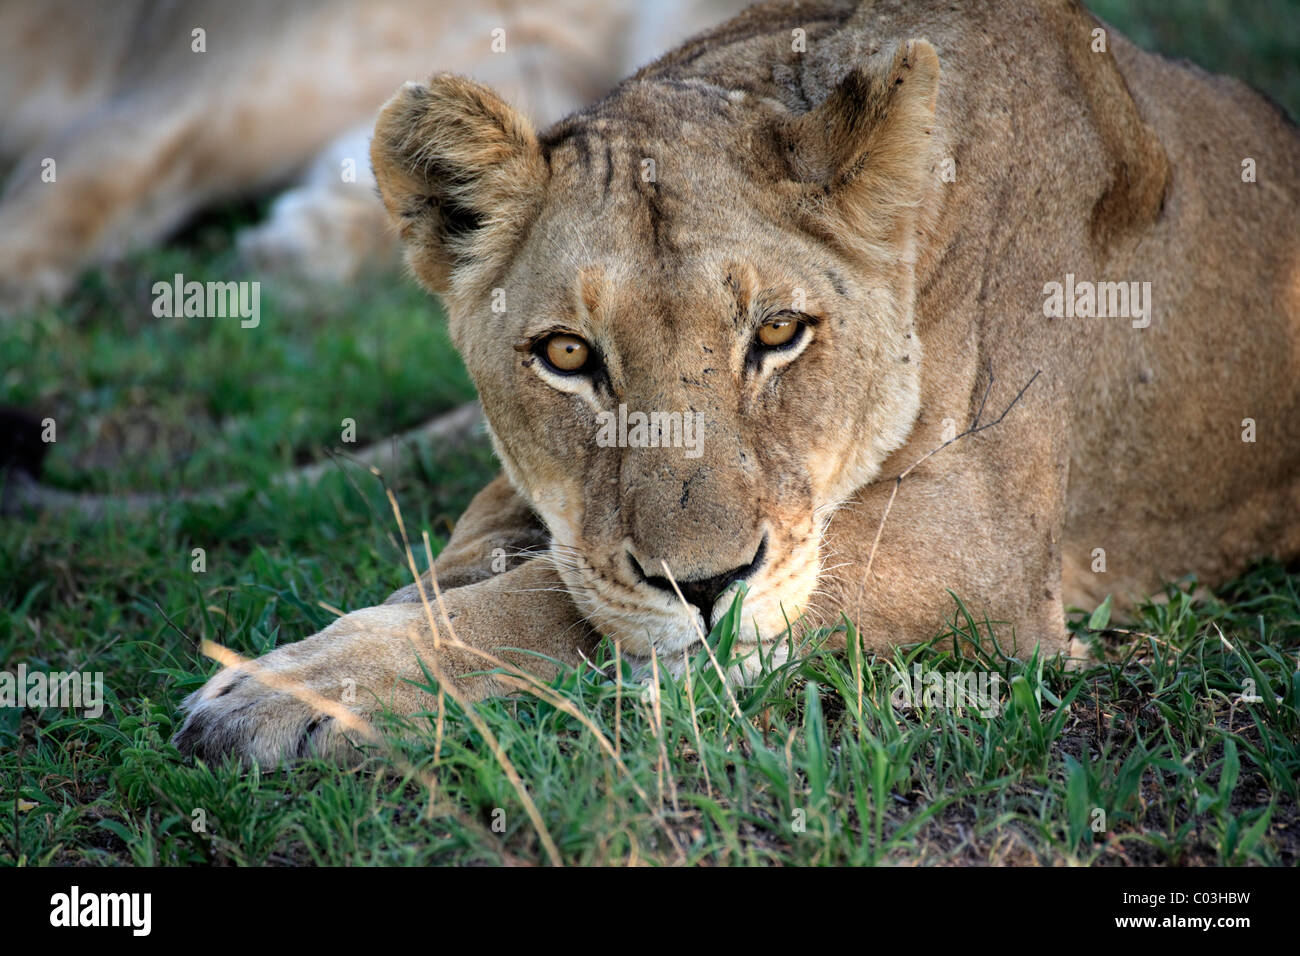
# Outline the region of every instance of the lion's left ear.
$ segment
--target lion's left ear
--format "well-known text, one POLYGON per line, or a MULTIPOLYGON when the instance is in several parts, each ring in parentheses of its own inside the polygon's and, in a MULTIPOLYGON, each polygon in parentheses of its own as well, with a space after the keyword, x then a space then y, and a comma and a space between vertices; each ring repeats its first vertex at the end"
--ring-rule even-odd
POLYGON ((410 265, 425 287, 437 293, 471 291, 478 281, 490 278, 508 258, 538 210, 549 172, 530 122, 488 89, 462 77, 440 73, 426 85, 408 83, 381 109, 371 146, 371 160, 383 202, 400 233, 410 265))
POLYGON ((884 245, 909 223, 932 171, 930 135, 933 126, 940 76, 939 56, 926 40, 910 40, 899 45, 892 55, 849 72, 823 103, 807 113, 785 121, 777 136, 783 141, 790 173, 799 182, 817 187, 832 200, 828 210, 819 200, 819 206, 843 222, 844 227, 867 241, 884 245))

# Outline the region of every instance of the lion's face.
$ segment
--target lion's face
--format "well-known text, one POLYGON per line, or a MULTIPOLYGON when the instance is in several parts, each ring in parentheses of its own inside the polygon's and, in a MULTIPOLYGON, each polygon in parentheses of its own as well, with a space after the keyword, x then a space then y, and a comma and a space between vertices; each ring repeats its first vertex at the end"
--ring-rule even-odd
MULTIPOLYGON (((800 130, 786 117, 709 125, 708 110, 743 110, 743 96, 710 89, 624 95, 634 120, 597 114, 568 121, 537 142, 513 114, 494 114, 489 132, 524 142, 520 168, 485 187, 507 204, 492 212, 446 191, 419 211, 392 189, 382 118, 373 155, 386 202, 398 211, 410 248, 431 206, 447 239, 432 261, 410 256, 415 270, 449 302, 453 337, 479 390, 498 453, 511 480, 541 516, 553 536, 555 561, 574 600, 597 629, 620 640, 626 653, 648 657, 652 648, 673 660, 730 606, 734 582, 745 584, 742 639, 777 637, 807 608, 822 576, 834 574, 835 557, 821 547, 828 518, 905 438, 917 413, 919 344, 912 330, 912 254, 908 231, 886 220, 867 244, 837 240, 832 212, 807 200, 825 191, 784 175, 784 148, 800 130), (499 234, 504 223, 515 225, 508 243, 499 234)), ((428 117, 427 93, 404 108, 400 96, 383 114, 405 131, 391 151, 411 150, 412 109, 428 117)), ((507 109, 470 90, 469 112, 507 109)))
POLYGON ((704 630, 731 602, 723 590, 732 580, 744 581, 746 634, 778 635, 806 607, 826 558, 819 549, 822 529, 834 508, 875 471, 911 417, 919 353, 894 321, 899 303, 887 280, 858 277, 833 251, 793 230, 767 222, 721 182, 661 187, 653 225, 632 157, 620 192, 604 201, 603 180, 556 156, 544 210, 501 281, 505 311, 493 313, 491 290, 454 320, 453 332, 480 392, 502 462, 554 536, 557 564, 580 607, 600 630, 620 637, 629 653, 675 652, 697 636, 691 617, 702 613, 704 630), (726 217, 701 216, 710 195, 726 217), (670 572, 693 607, 683 603, 667 580, 670 572))

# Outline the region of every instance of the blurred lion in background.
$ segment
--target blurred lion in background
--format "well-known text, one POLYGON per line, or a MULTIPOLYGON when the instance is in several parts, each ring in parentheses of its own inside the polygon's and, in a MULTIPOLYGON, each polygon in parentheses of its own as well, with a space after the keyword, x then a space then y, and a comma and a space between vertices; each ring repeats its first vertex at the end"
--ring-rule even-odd
POLYGON ((161 241, 205 207, 303 180, 273 203, 269 220, 238 235, 239 250, 251 268, 311 280, 346 281, 371 262, 397 262, 396 244, 377 196, 366 153, 376 111, 398 84, 440 70, 460 72, 493 86, 543 126, 596 98, 631 68, 744 6, 741 0, 542 0, 456 4, 446 0, 288 0, 269 4, 244 0, 122 0, 109 4, 78 0, 0 1, 0 161, 7 176, 0 198, 0 309, 6 311, 60 298, 84 269, 161 241))

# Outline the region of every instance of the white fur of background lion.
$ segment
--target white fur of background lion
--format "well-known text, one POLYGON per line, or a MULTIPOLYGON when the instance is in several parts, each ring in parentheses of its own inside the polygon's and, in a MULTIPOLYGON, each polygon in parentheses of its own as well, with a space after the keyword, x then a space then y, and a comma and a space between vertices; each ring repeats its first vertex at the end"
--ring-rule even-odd
POLYGON ((543 125, 597 97, 634 66, 744 6, 743 0, 538 0, 465 4, 444 0, 288 0, 272 4, 238 0, 114 0, 49 0, 0 4, 0 157, 9 165, 0 204, 0 309, 60 298, 83 268, 159 242, 203 207, 284 184, 306 168, 304 178, 274 204, 269 221, 240 235, 239 245, 253 269, 314 280, 345 281, 372 262, 396 262, 396 248, 375 195, 366 142, 377 108, 403 82, 443 70, 466 73, 497 88, 543 125), (506 53, 490 51, 495 28, 505 29, 506 53), (57 178, 51 184, 40 177, 45 159, 55 159, 57 178), (192 51, 192 31, 205 30, 206 53, 192 51), (355 182, 343 181, 342 162, 355 160, 355 182))

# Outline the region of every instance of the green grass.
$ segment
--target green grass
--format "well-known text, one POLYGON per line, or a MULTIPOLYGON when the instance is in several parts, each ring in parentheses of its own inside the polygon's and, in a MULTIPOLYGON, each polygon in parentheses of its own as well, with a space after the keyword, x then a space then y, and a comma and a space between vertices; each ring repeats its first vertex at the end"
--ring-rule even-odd
POLYGON ((118 267, 89 274, 66 304, 6 323, 0 330, 0 401, 55 417, 58 437, 46 463, 50 483, 77 490, 210 488, 231 481, 261 481, 291 465, 316 457, 320 447, 340 447, 344 418, 355 420, 355 448, 420 423, 433 412, 473 398, 473 388, 450 344, 437 302, 401 277, 371 277, 369 281, 308 295, 263 285, 259 326, 245 329, 236 318, 154 318, 152 284, 182 274, 187 281, 254 279, 237 260, 230 244, 230 228, 224 224, 199 227, 181 245, 137 257, 118 267))
MULTIPOLYGON (((206 637, 249 655, 308 635, 333 618, 321 602, 347 610, 374 604, 409 580, 381 481, 346 465, 313 488, 271 487, 270 475, 339 448, 342 418, 356 419, 359 444, 396 432, 472 395, 436 305, 406 280, 383 275, 306 298, 264 287, 260 328, 246 331, 234 320, 165 320, 150 315, 150 283, 180 271, 188 278, 245 278, 230 249, 230 232, 249 212, 235 208, 190 231, 183 241, 87 277, 66 305, 0 324, 0 400, 58 420, 45 480, 68 489, 110 492, 209 488, 230 481, 248 482, 248 492, 222 504, 180 503, 146 516, 89 523, 62 514, 0 520, 0 660, 5 668, 103 671, 108 706, 100 721, 53 710, 0 709, 0 864, 545 863, 544 831, 567 863, 917 863, 1300 864, 1300 575, 1267 563, 1210 598, 1181 581, 1120 632, 1091 607, 1074 613, 1072 627, 1108 650, 1113 662, 1081 675, 1000 654, 994 641, 1009 635, 954 600, 951 625, 927 644, 881 658, 829 654, 812 637, 805 656, 736 691, 737 717, 708 660, 696 661, 689 687, 662 676, 657 708, 629 676, 593 670, 565 675, 553 685, 564 706, 534 698, 487 701, 475 707, 537 804, 542 827, 531 821, 501 764, 452 703, 440 731, 425 717, 408 721, 415 735, 373 755, 361 773, 314 763, 262 773, 192 764, 170 747, 181 698, 213 672, 196 647, 206 637), (902 702, 893 694, 895 674, 996 672, 1001 706, 996 714, 902 702), (207 571, 191 571, 192 549, 204 548, 207 571)), ((1097 12, 1142 42, 1248 78, 1298 112, 1296 14, 1291 4, 1098 3, 1097 12)), ((413 534, 429 528, 437 548, 470 496, 496 469, 481 445, 450 453, 427 448, 387 476, 413 534)), ((724 659, 735 632, 730 618, 710 638, 724 659)))
POLYGON ((1177 58, 1185 58, 1208 70, 1240 78, 1275 99, 1294 119, 1300 116, 1300 4, 1295 0, 1251 0, 1245 3, 1228 0, 1085 0, 1087 6, 1098 16, 1119 29, 1138 45, 1177 58))
MULTIPOLYGON (((736 692, 738 718, 706 657, 696 660, 690 686, 662 675, 658 709, 628 674, 571 672, 552 685, 569 709, 533 698, 485 701, 476 708, 523 779, 565 863, 967 863, 1296 864, 1300 729, 1300 599, 1294 578, 1271 566, 1258 569, 1221 598, 1200 602, 1171 587, 1168 602, 1145 607, 1134 634, 1101 637, 1126 644, 1124 659, 1081 676, 1000 654, 986 625, 961 611, 937 640, 883 660, 830 654, 816 648, 736 692), (903 707, 893 679, 916 665, 932 671, 982 671, 1000 676, 1002 711, 991 717, 939 706, 903 707), (1241 701, 1247 679, 1255 681, 1256 703, 1241 701)), ((197 583, 174 571, 156 584, 175 629, 142 593, 115 602, 123 620, 87 665, 107 671, 110 710, 101 722, 49 712, 8 719, 2 768, 9 805, 0 820, 2 852, 25 863, 257 864, 494 863, 547 860, 541 839, 497 759, 451 701, 440 738, 431 718, 412 718, 413 739, 373 755, 363 774, 316 764, 263 773, 187 764, 170 745, 179 696, 203 680, 190 643, 205 634, 251 654, 307 632, 327 618, 308 595, 380 597, 391 582, 390 565, 368 560, 356 575, 384 586, 341 586, 316 560, 304 568, 283 549, 250 548, 228 584, 197 583)), ((17 631, 40 608, 53 631, 67 615, 50 612, 50 590, 37 584, 11 619, 17 631)), ((710 637, 725 666, 736 622, 728 618, 710 637)))

